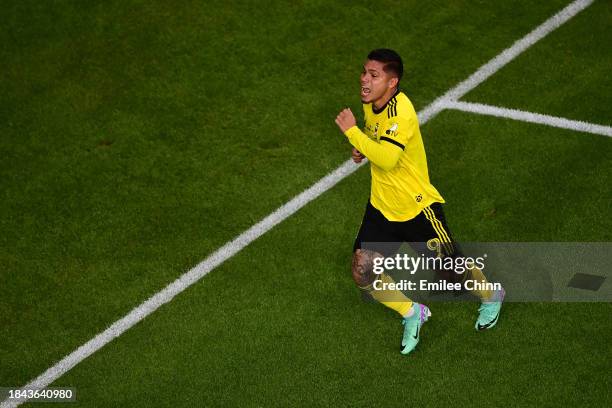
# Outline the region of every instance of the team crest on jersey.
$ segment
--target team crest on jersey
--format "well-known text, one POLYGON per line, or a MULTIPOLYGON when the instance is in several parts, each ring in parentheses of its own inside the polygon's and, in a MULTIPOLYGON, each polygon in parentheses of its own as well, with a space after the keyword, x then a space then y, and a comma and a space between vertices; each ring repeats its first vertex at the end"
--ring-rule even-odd
POLYGON ((397 123, 393 123, 391 127, 385 132, 388 136, 389 135, 395 136, 397 131, 398 125, 397 123))

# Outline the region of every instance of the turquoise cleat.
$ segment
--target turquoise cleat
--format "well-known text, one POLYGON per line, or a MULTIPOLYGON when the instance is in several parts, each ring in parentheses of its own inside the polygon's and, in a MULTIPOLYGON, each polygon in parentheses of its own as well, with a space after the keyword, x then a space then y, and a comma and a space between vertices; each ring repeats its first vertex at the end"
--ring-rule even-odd
POLYGON ((417 303, 413 303, 414 314, 411 316, 403 319, 404 330, 400 353, 405 355, 413 351, 419 341, 419 336, 421 327, 428 319, 431 315, 431 313, 427 306, 417 303))
POLYGON ((475 326, 476 330, 481 331, 494 327, 498 320, 505 295, 505 291, 503 288, 495 292, 490 301, 483 301, 479 309, 479 315, 475 326))

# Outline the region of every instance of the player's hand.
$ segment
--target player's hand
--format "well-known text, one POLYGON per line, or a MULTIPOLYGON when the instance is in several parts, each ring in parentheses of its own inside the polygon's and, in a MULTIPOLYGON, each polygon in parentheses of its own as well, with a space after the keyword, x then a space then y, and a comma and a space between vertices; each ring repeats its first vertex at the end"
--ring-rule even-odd
POLYGON ((356 120, 352 112, 348 107, 339 113, 335 120, 336 123, 340 129, 343 133, 347 130, 356 125, 356 120))
POLYGON ((361 163, 365 156, 355 148, 353 148, 352 151, 352 158, 353 162, 357 163, 361 163))

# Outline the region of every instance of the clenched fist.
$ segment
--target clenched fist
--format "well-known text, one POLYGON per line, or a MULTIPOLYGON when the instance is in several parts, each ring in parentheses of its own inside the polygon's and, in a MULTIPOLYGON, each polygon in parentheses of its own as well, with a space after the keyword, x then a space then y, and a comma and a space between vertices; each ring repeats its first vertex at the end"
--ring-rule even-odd
POLYGON ((335 122, 343 133, 347 130, 356 125, 356 120, 352 112, 349 108, 345 108, 336 116, 335 122))

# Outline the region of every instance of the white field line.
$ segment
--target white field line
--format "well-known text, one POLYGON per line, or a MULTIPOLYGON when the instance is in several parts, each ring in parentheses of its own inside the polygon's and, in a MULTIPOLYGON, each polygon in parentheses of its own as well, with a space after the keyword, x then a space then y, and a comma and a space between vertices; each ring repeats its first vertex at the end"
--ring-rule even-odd
POLYGON ((582 132, 584 132, 612 137, 612 127, 585 122, 572 120, 553 116, 518 110, 488 105, 484 104, 459 101, 448 101, 443 105, 445 109, 452 109, 467 112, 498 117, 511 119, 550 126, 582 132))
MULTIPOLYGON (((78 364, 155 311, 228 259, 233 256, 252 242, 355 171, 359 166, 348 160, 335 170, 234 239, 215 251, 199 264, 131 311, 124 317, 65 357, 21 389, 42 390, 78 364)), ((592 0, 577 0, 546 21, 532 32, 483 66, 474 74, 425 108, 419 114, 420 123, 424 124, 439 113, 443 108, 441 102, 459 98, 482 82, 529 47, 592 3, 592 0)), ((21 405, 24 401, 5 401, 0 404, 0 408, 12 408, 21 405)))
POLYGON ((419 118, 423 123, 444 109, 444 104, 448 101, 455 101, 459 99, 469 92, 515 58, 551 32, 569 20, 581 11, 593 3, 593 0, 578 0, 573 2, 547 20, 524 37, 517 41, 481 67, 468 78, 438 98, 432 103, 420 112, 419 118))

